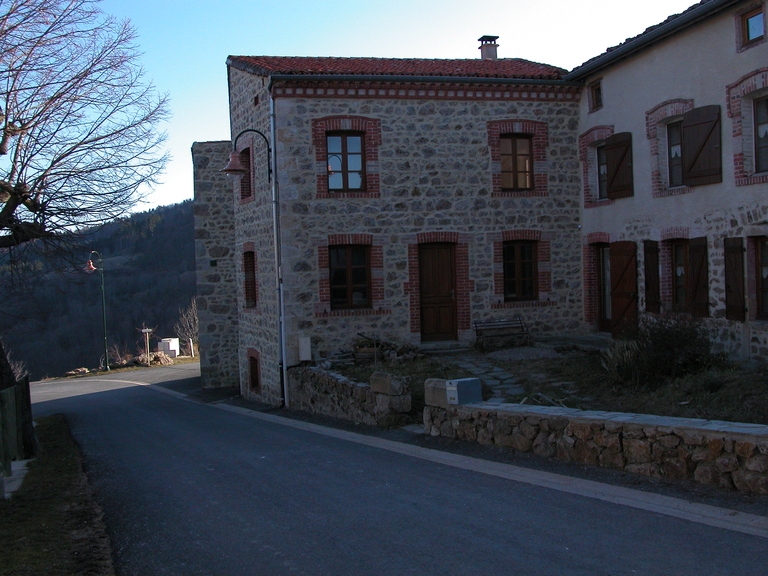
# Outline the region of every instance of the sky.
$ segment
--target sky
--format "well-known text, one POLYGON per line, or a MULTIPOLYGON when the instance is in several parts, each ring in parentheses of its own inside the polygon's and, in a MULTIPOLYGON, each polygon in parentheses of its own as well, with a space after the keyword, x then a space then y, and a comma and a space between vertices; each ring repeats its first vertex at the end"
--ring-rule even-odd
POLYGON ((117 17, 129 19, 137 30, 144 69, 158 90, 169 95, 172 117, 166 127, 171 160, 160 184, 150 191, 139 210, 180 202, 193 197, 191 148, 193 141, 230 140, 225 60, 230 55, 310 56, 420 58, 479 58, 478 37, 485 35, 499 36, 498 58, 522 58, 570 69, 693 4, 693 0, 338 0, 229 0, 225 2, 206 0, 102 0, 102 10, 117 17))

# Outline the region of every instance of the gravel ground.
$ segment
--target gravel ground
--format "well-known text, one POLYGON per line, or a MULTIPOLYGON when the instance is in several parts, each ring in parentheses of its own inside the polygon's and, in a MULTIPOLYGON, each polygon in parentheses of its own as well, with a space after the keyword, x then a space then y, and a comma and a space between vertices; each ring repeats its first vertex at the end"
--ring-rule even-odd
POLYGON ((541 359, 544 358, 559 358, 563 356, 553 348, 523 346, 500 350, 486 354, 488 358, 499 361, 510 362, 541 359))

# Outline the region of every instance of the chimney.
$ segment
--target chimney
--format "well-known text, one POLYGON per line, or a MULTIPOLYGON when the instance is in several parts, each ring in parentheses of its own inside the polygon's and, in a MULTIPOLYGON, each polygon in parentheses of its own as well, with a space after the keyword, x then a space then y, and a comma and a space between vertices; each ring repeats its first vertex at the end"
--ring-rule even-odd
POLYGON ((497 60, 497 50, 498 44, 496 44, 496 40, 500 37, 496 36, 489 36, 485 35, 478 39, 481 44, 479 48, 481 52, 481 59, 486 60, 497 60))

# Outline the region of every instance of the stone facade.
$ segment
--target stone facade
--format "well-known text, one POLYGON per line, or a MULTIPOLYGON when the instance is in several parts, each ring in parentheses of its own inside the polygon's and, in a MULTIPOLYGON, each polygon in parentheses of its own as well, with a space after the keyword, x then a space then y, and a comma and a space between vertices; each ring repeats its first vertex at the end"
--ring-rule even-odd
POLYGON ((194 173, 194 214, 198 320, 200 328, 200 343, 199 348, 202 384, 206 387, 229 386, 238 386, 240 379, 238 371, 238 326, 236 268, 234 248, 235 228, 231 190, 231 184, 220 170, 226 163, 231 147, 229 141, 193 143, 192 150, 194 173))
POLYGON ((649 476, 676 479, 686 479, 745 492, 768 494, 768 426, 630 414, 584 411, 573 409, 513 405, 481 404, 450 406, 445 402, 445 380, 427 380, 427 402, 423 415, 426 434, 498 446, 525 452, 649 476))
POLYGON ((421 242, 445 241, 457 243, 459 341, 468 344, 474 339, 470 321, 523 313, 534 334, 548 331, 573 332, 581 330, 580 275, 581 254, 578 245, 578 166, 576 145, 577 103, 520 101, 492 102, 350 99, 313 99, 293 97, 276 100, 278 139, 278 170, 281 180, 281 201, 288 363, 295 362, 298 336, 309 336, 318 356, 350 346, 357 332, 381 339, 417 344, 421 343, 418 322, 418 266, 416 250, 421 242), (375 169, 380 179, 379 197, 329 198, 318 191, 318 173, 325 169, 323 163, 314 161, 312 119, 332 117, 377 119, 382 129, 375 169), (548 126, 549 134, 542 151, 542 175, 546 176, 547 192, 535 197, 493 194, 493 171, 489 125, 502 120, 521 123, 531 120, 548 126), (367 243, 378 256, 372 263, 374 295, 371 310, 333 311, 324 291, 328 280, 327 247, 335 243, 367 243), (539 300, 504 305, 496 277, 501 273, 498 249, 503 239, 518 233, 535 235, 548 250, 539 259, 539 300))

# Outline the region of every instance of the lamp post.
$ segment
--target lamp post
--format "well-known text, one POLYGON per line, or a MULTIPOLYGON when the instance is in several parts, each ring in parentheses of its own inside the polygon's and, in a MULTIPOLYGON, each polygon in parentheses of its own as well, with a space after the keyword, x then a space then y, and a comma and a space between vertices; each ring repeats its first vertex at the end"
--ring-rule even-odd
POLYGON ((240 159, 240 154, 237 150, 237 143, 240 137, 246 133, 252 132, 258 134, 264 141, 267 148, 267 154, 268 182, 271 182, 272 169, 270 160, 271 156, 271 151, 268 138, 259 130, 249 128, 242 131, 235 137, 227 166, 220 171, 232 176, 241 176, 247 172, 249 167, 244 167, 240 159))
POLYGON ((105 371, 109 371, 107 335, 106 314, 104 279, 104 271, 102 255, 96 251, 91 251, 85 269, 86 272, 90 274, 98 270, 100 272, 101 288, 102 313, 104 340, 104 359, 105 371), (98 257, 98 268, 94 266, 92 257, 94 254, 98 257))

